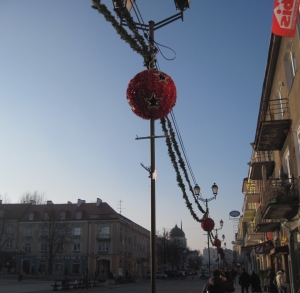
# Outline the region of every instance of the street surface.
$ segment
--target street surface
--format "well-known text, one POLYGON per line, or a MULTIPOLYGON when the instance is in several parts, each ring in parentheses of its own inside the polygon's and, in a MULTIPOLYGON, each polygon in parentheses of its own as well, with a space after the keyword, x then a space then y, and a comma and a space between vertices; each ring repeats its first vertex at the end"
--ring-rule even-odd
MULTIPOLYGON (((54 281, 50 281, 33 279, 29 279, 18 282, 17 277, 13 279, 2 277, 0 280, 0 293, 38 293, 53 292, 51 285, 54 284, 54 281)), ((194 280, 190 277, 185 280, 157 280, 156 287, 158 293, 175 292, 188 293, 201 293, 204 286, 207 280, 201 280, 195 277, 194 280)), ((105 285, 87 289, 72 289, 67 291, 70 292, 79 293, 86 292, 99 292, 128 293, 132 292, 137 293, 147 293, 151 292, 151 283, 139 279, 134 283, 123 284, 113 285, 105 285)), ((240 286, 235 284, 235 293, 240 293, 240 286)))

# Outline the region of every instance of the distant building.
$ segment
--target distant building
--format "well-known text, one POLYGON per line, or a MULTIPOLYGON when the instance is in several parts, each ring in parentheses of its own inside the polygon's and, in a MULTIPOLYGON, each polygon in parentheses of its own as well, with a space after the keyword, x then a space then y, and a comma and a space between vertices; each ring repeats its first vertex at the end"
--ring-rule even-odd
MULTIPOLYGON (((87 203, 79 198, 77 203, 55 204, 50 201, 43 205, 37 205, 33 202, 29 204, 0 204, 0 234, 4 235, 0 239, 0 265, 2 270, 18 271, 21 267, 28 274, 46 273, 52 270, 53 274, 61 275, 65 274, 79 276, 86 270, 91 274, 107 274, 111 272, 115 275, 124 275, 126 270, 129 274, 143 276, 149 269, 150 243, 150 232, 144 228, 118 213, 107 204, 98 198, 95 203, 87 203), (67 227, 70 234, 70 242, 57 244, 57 251, 53 260, 52 269, 49 268, 49 253, 50 249, 48 240, 49 230, 58 231, 67 227), (50 222, 49 215, 54 210, 57 214, 56 219, 46 227, 45 223, 50 222)), ((63 238, 63 233, 56 239, 63 238)))

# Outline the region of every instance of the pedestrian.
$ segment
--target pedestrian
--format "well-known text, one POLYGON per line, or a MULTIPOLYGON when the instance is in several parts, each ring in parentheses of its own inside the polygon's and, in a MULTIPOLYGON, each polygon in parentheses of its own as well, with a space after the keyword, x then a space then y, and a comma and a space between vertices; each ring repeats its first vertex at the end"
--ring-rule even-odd
POLYGON ((274 280, 276 276, 274 269, 270 268, 269 267, 269 272, 267 276, 268 281, 267 283, 268 289, 268 293, 277 293, 277 287, 278 286, 274 285, 274 280))
POLYGON ((24 273, 22 269, 20 269, 19 272, 19 276, 18 280, 19 282, 23 280, 24 273))
POLYGON ((286 284, 284 276, 284 272, 286 272, 282 269, 278 271, 276 275, 276 283, 278 290, 279 293, 286 293, 286 284))
POLYGON ((246 272, 245 268, 243 268, 239 278, 239 284, 241 287, 241 293, 245 293, 243 292, 246 291, 246 293, 249 293, 248 288, 249 290, 250 282, 250 277, 248 273, 246 272))
POLYGON ((204 287, 202 291, 202 293, 219 293, 234 292, 235 290, 235 289, 229 282, 225 281, 223 281, 221 277, 221 273, 219 270, 215 270, 213 273, 212 279, 211 277, 209 280, 209 281, 204 287))
POLYGON ((261 293, 262 289, 261 291, 261 282, 260 277, 254 272, 256 271, 252 271, 252 273, 250 277, 250 280, 252 292, 257 293, 261 293))

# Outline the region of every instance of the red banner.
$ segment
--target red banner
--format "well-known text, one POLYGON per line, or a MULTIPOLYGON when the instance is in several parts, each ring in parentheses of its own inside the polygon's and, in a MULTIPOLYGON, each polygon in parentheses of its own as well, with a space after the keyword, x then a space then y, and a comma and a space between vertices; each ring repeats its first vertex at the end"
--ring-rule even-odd
POLYGON ((294 37, 299 13, 299 6, 300 0, 275 0, 274 3, 274 12, 273 17, 272 32, 277 35, 285 37, 294 37))

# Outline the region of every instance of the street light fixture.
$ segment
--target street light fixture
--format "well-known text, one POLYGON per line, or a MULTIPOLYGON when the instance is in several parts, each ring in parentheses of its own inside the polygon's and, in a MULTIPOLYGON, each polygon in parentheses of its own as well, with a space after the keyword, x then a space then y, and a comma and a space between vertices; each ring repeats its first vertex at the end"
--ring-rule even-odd
POLYGON ((183 11, 187 9, 188 7, 189 9, 189 6, 190 0, 174 0, 175 4, 177 10, 183 11))
MULTIPOLYGON (((150 167, 146 168, 141 164, 149 173, 150 183, 150 195, 151 217, 150 249, 151 257, 151 292, 154 293, 156 292, 156 211, 155 188, 156 173, 155 164, 155 138, 166 137, 164 136, 155 136, 155 118, 151 116, 150 121, 150 137, 137 137, 136 140, 145 138, 150 139, 150 167)), ((151 20, 148 23, 148 25, 140 23, 134 23, 137 30, 148 31, 148 39, 151 53, 155 49, 154 35, 154 31, 176 20, 181 18, 183 21, 183 11, 189 7, 190 0, 175 0, 176 8, 180 10, 180 12, 157 23, 151 20)), ((121 1, 112 0, 115 12, 121 20, 121 25, 128 25, 125 20, 122 19, 122 14, 121 7, 117 4, 121 1)), ((131 0, 123 0, 123 4, 122 9, 125 7, 129 13, 133 6, 135 1, 131 0)), ((149 69, 154 69, 154 62, 149 62, 149 69)))
MULTIPOLYGON (((201 194, 201 189, 197 183, 194 188, 194 193, 197 198, 198 202, 200 199, 200 201, 205 202, 206 208, 206 213, 208 216, 208 202, 216 198, 218 191, 218 186, 214 183, 211 188, 212 188, 212 192, 214 196, 208 199, 204 199, 201 194)), ((210 273, 210 257, 209 236, 209 230, 207 233, 208 255, 208 269, 210 273)), ((223 226, 223 222, 221 219, 220 224, 221 225, 223 226)))

